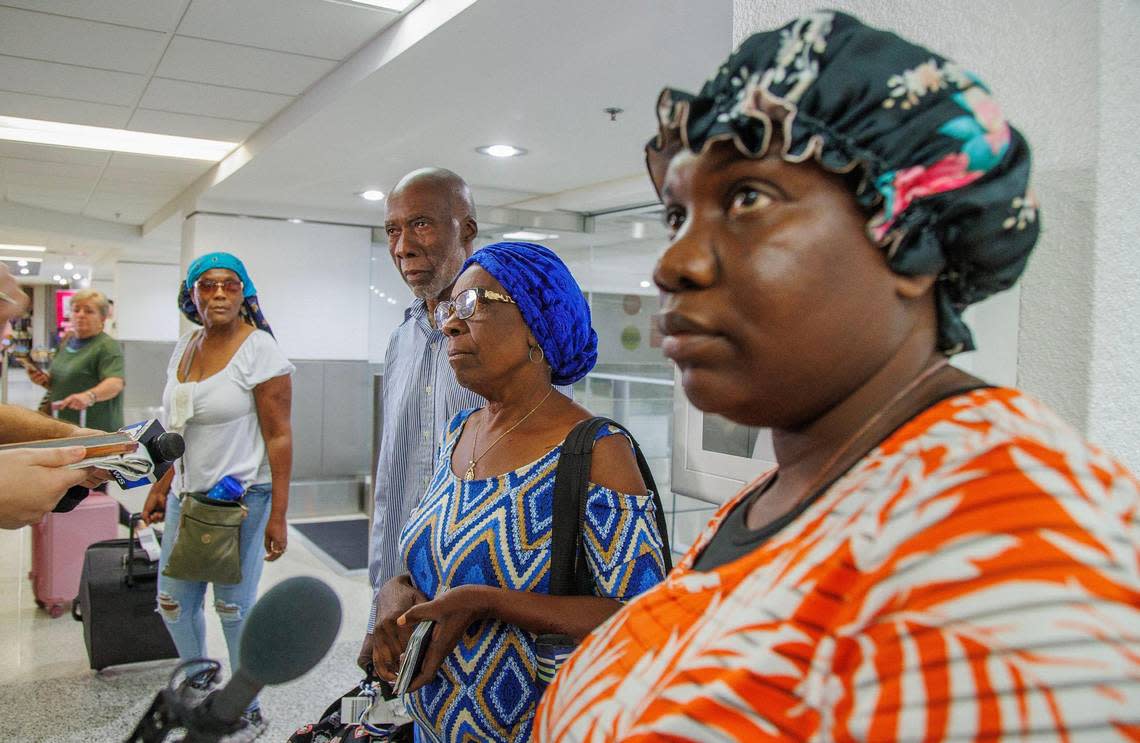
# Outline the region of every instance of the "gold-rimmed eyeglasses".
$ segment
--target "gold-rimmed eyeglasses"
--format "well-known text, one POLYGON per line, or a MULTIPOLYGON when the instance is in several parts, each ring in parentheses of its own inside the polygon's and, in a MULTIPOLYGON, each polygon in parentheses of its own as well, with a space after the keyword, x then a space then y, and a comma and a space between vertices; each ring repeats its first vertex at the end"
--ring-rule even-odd
POLYGON ((480 287, 463 290, 451 300, 445 300, 438 303, 434 311, 435 327, 441 328, 453 313, 461 320, 467 320, 473 315, 481 302, 499 302, 517 304, 515 300, 508 295, 493 290, 480 287))

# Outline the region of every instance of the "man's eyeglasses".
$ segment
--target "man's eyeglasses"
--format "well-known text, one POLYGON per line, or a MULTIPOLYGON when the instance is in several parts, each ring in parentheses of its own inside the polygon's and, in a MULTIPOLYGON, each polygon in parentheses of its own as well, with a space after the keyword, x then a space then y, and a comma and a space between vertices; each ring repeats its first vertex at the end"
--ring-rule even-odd
POLYGON ((213 295, 220 288, 228 295, 234 296, 242 292, 244 285, 242 281, 235 279, 227 279, 220 281, 205 279, 199 279, 195 285, 200 295, 207 296, 213 295))
POLYGON ((517 304, 515 300, 509 296, 496 291, 480 287, 476 287, 462 291, 452 300, 445 300, 438 303, 434 311, 435 327, 441 329, 453 312, 460 320, 467 320, 473 315, 481 302, 499 302, 517 304))

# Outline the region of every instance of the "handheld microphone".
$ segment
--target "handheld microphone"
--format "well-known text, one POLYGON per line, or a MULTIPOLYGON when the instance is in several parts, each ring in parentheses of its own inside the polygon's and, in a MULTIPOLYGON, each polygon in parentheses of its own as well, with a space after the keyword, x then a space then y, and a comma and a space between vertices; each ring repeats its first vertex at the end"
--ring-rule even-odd
POLYGON ((342 614, 340 601, 331 587, 316 578, 302 576, 288 579, 275 586, 259 599, 247 616, 241 633, 239 666, 225 686, 210 695, 192 715, 196 720, 187 721, 188 734, 183 743, 206 743, 217 740, 215 731, 230 729, 238 722, 250 703, 264 686, 288 682, 311 670, 327 653, 338 635, 342 614))

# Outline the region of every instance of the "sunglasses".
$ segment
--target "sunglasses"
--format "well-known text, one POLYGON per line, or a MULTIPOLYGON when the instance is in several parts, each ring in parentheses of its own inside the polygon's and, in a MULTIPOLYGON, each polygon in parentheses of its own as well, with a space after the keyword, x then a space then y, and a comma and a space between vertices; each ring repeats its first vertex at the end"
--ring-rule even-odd
POLYGON ((242 292, 244 285, 242 281, 235 279, 227 279, 220 281, 205 279, 200 279, 194 283, 200 295, 207 296, 213 295, 220 287, 226 295, 234 296, 242 292))
POLYGON ((460 320, 466 320, 472 317, 481 302, 499 302, 517 304, 515 300, 509 296, 496 291, 479 287, 463 290, 451 300, 445 300, 437 304, 434 313, 435 327, 441 328, 454 313, 460 320))

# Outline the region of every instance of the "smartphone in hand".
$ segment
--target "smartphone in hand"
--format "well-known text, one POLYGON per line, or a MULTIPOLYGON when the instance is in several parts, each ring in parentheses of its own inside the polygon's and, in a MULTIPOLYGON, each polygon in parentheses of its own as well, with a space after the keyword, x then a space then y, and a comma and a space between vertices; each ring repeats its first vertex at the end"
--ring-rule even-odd
POLYGON ((410 638, 399 669, 394 687, 395 696, 406 694, 411 683, 421 670, 431 634, 436 622, 432 621, 424 621, 417 625, 410 638))

